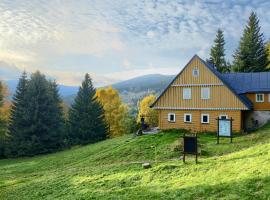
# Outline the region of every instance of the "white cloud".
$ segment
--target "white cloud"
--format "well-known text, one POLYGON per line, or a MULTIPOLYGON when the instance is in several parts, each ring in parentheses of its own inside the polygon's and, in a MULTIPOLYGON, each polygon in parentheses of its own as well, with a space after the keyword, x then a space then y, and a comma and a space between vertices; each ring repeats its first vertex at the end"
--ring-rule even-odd
POLYGON ((227 45, 227 55, 231 55, 235 48, 251 10, 257 11, 265 36, 269 39, 270 22, 269 1, 225 1, 162 1, 150 0, 146 1, 130 0, 120 0, 116 1, 106 0, 101 0, 86 1, 82 0, 72 1, 57 0, 39 1, 23 1, 15 0, 11 2, 7 0, 2 0, 0 4, 0 59, 9 65, 15 66, 20 70, 25 69, 31 72, 37 69, 56 77, 59 83, 78 84, 86 71, 90 71, 100 83, 104 82, 109 83, 119 79, 125 79, 134 76, 152 73, 162 73, 168 71, 179 71, 174 68, 164 68, 160 66, 176 66, 183 63, 196 53, 207 59, 217 28, 223 28, 227 45), (91 57, 97 57, 101 60, 106 60, 106 63, 95 61, 91 57), (81 56, 88 57, 83 62, 81 56), (89 67, 80 67, 82 63, 89 67), (153 67, 148 67, 151 60, 153 67), (126 71, 118 72, 124 67, 126 71), (57 69, 52 68, 58 65, 57 69))

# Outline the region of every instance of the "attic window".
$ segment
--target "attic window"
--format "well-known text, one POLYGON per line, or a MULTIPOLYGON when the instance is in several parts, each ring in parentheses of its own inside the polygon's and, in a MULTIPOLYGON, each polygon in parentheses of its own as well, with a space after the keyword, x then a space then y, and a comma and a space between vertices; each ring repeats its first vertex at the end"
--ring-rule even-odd
POLYGON ((194 77, 198 77, 199 75, 199 69, 198 68, 194 68, 192 72, 192 74, 194 77))

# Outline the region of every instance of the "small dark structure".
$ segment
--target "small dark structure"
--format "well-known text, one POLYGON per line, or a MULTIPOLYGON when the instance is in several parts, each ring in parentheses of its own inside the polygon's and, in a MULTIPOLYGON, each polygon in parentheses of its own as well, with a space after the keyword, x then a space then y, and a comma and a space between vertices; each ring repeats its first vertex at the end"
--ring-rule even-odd
POLYGON ((231 139, 231 144, 232 142, 233 137, 232 128, 232 123, 233 119, 232 118, 228 119, 225 119, 217 118, 218 127, 217 134, 217 144, 219 144, 219 138, 222 137, 227 137, 231 139))
POLYGON ((185 158, 186 154, 191 154, 196 156, 196 165, 198 162, 198 140, 197 140, 198 138, 196 133, 195 136, 186 136, 184 133, 183 140, 183 161, 185 164, 185 158))
POLYGON ((141 116, 141 129, 143 130, 147 130, 149 127, 149 125, 145 123, 145 119, 144 116, 141 116))

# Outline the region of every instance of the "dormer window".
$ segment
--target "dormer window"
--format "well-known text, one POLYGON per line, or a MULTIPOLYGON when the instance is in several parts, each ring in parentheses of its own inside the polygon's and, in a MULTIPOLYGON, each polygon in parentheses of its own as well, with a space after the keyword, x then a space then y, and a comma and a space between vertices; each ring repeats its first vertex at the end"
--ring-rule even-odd
POLYGON ((199 75, 199 69, 197 67, 193 69, 192 72, 193 77, 198 77, 199 75))

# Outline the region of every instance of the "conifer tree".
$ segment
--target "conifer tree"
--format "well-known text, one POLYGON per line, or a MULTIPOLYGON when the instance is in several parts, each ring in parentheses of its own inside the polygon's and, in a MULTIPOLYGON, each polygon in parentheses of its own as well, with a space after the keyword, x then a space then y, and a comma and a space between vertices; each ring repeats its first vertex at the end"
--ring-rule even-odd
MULTIPOLYGON (((0 111, 0 157, 1 159, 4 155, 4 135, 5 123, 3 119, 2 113, 0 111)), ((0 109, 2 109, 3 105, 3 88, 1 80, 0 82, 0 109)))
POLYGON ((229 72, 229 67, 226 62, 225 57, 225 50, 224 45, 225 47, 225 42, 223 32, 221 29, 218 29, 215 40, 214 39, 214 44, 211 49, 209 61, 214 64, 217 70, 222 73, 229 72))
POLYGON ((20 79, 14 99, 11 121, 10 132, 11 138, 9 147, 10 151, 10 156, 23 156, 27 155, 30 156, 43 153, 51 152, 60 149, 62 142, 63 118, 61 107, 61 101, 57 89, 56 83, 47 81, 45 76, 39 72, 35 72, 27 82, 25 73, 20 79), (12 145, 16 143, 16 146, 12 145))
POLYGON ((4 100, 3 95, 3 86, 1 80, 0 83, 0 107, 4 106, 3 105, 3 98, 4 100))
POLYGON ((255 12, 252 12, 249 18, 248 24, 245 28, 243 32, 243 34, 240 40, 239 46, 235 52, 233 57, 234 57, 233 67, 234 71, 239 72, 255 72, 266 71, 268 63, 266 46, 265 45, 263 33, 261 33, 259 24, 259 20, 255 12))
POLYGON ((105 121, 104 115, 104 111, 101 104, 97 101, 96 92, 95 88, 93 87, 91 78, 90 78, 89 74, 86 74, 84 79, 75 99, 75 101, 71 107, 69 114, 69 138, 71 144, 82 144, 93 143, 102 140, 106 138, 107 127, 105 121))
POLYGON ((27 105, 28 105, 26 97, 26 92, 28 83, 27 76, 25 70, 20 78, 17 86, 16 91, 13 97, 12 102, 10 117, 9 130, 10 138, 7 153, 9 156, 13 156, 18 155, 18 150, 20 149, 21 150, 25 148, 25 143, 24 143, 26 135, 24 134, 24 130, 27 125, 26 115, 27 113, 27 105))
POLYGON ((54 149, 61 149, 63 146, 63 140, 65 139, 64 124, 65 126, 64 117, 63 107, 62 105, 63 103, 61 98, 59 94, 58 84, 54 80, 53 82, 49 82, 49 86, 51 102, 50 107, 50 116, 51 124, 50 133, 50 137, 51 143, 50 141, 47 147, 47 148, 54 149))

